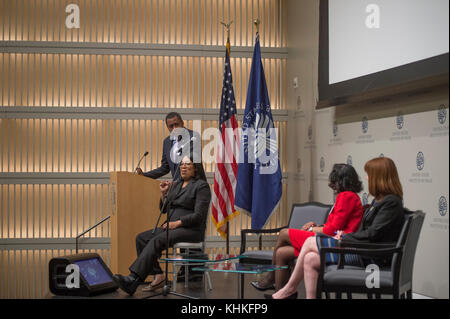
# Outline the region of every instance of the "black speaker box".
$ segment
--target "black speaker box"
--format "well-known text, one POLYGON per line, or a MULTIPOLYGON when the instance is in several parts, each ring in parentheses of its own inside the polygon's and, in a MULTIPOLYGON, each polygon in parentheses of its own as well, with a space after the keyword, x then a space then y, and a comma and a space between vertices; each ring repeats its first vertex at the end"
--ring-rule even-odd
POLYGON ((111 277, 114 276, 98 254, 92 253, 79 254, 57 257, 50 260, 49 265, 49 286, 50 290, 54 295, 63 296, 83 296, 87 297, 115 291, 118 287, 111 277))

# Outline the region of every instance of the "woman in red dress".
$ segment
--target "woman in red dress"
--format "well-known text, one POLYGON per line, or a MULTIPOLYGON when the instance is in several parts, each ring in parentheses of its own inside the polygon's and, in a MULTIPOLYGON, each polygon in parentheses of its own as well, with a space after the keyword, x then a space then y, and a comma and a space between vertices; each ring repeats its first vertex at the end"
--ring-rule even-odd
MULTIPOLYGON (((335 164, 332 171, 329 176, 329 187, 333 189, 337 197, 328 217, 326 224, 319 226, 312 222, 307 223, 300 229, 284 229, 280 232, 271 262, 275 265, 289 265, 296 258, 297 258, 306 239, 313 236, 317 233, 322 233, 331 236, 335 236, 338 231, 343 231, 348 234, 357 230, 363 215, 363 209, 360 198, 357 194, 362 190, 362 184, 355 170, 351 165, 343 164, 335 164)), ((256 289, 263 291, 269 289, 274 289, 278 290, 286 284, 289 277, 289 269, 284 269, 273 272, 269 272, 261 281, 255 281, 251 283, 256 289)))

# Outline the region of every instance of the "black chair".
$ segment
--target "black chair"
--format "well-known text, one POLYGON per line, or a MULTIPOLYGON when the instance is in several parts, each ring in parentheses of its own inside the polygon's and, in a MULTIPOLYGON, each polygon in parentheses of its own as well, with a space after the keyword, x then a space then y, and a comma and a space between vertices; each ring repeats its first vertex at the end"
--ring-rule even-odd
POLYGON ((247 256, 241 260, 241 263, 254 264, 272 264, 273 250, 262 250, 262 234, 272 234, 280 232, 283 228, 291 228, 300 229, 305 224, 312 221, 319 225, 324 224, 331 209, 331 205, 325 205, 321 203, 313 202, 306 203, 293 205, 288 225, 280 228, 259 230, 245 229, 241 230, 241 245, 240 254, 247 256), (247 234, 259 234, 259 250, 247 250, 247 234))
POLYGON ((329 298, 329 293, 336 293, 336 298, 341 298, 342 293, 346 293, 349 299, 352 297, 352 293, 367 294, 368 298, 372 299, 374 294, 378 300, 382 294, 392 295, 394 299, 405 298, 412 299, 412 281, 414 260, 417 246, 425 216, 422 211, 412 212, 405 210, 405 221, 397 243, 388 244, 364 243, 341 243, 341 247, 329 248, 322 248, 320 252, 321 264, 318 280, 317 289, 317 297, 319 300, 324 292, 327 298, 329 298), (345 265, 343 261, 344 254, 352 254, 362 256, 366 258, 377 258, 386 259, 393 258, 389 266, 379 268, 379 288, 371 288, 366 285, 366 280, 370 274, 365 268, 345 265), (324 261, 326 253, 336 253, 340 254, 338 265, 326 265, 324 261))

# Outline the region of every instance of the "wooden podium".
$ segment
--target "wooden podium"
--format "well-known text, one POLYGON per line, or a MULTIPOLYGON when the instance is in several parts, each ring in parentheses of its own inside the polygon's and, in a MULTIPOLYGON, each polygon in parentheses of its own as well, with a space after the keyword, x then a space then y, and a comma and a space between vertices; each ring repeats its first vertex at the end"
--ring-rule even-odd
MULTIPOLYGON (((127 172, 112 172, 110 175, 110 185, 112 206, 111 223, 110 266, 112 273, 117 274, 128 275, 130 265, 134 262, 137 257, 136 248, 136 236, 140 233, 154 228, 160 213, 159 208, 160 194, 159 181, 135 174, 127 172)), ((166 220, 162 216, 161 221, 166 220)))

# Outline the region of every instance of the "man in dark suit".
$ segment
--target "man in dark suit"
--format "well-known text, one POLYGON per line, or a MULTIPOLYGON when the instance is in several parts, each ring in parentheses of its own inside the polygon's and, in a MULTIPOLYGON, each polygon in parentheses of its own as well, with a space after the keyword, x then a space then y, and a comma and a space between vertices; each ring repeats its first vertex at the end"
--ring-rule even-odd
POLYGON ((201 154, 201 141, 200 136, 197 132, 184 128, 184 122, 180 114, 175 112, 167 114, 165 121, 170 134, 170 135, 165 138, 163 142, 163 152, 160 167, 145 173, 139 168, 137 169, 137 173, 153 179, 157 179, 164 176, 170 172, 174 181, 180 179, 180 174, 178 169, 178 163, 180 162, 182 155, 189 155, 191 152, 195 154, 201 154))

